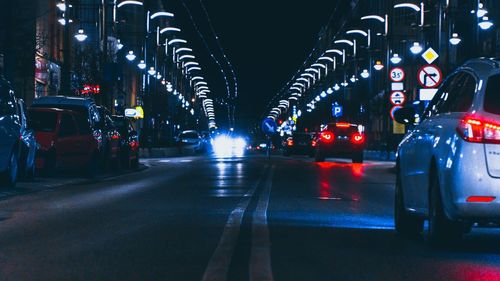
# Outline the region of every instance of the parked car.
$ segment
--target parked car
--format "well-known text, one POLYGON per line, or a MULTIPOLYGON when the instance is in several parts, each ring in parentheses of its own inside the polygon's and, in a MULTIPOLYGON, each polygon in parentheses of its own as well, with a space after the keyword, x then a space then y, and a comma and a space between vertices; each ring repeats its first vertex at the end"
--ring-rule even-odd
POLYGON ((307 155, 314 158, 315 153, 315 149, 318 142, 313 138, 311 134, 307 133, 294 133, 283 142, 283 156, 298 155, 307 155))
POLYGON ((121 137, 120 156, 122 167, 127 168, 131 167, 135 169, 139 166, 139 140, 137 131, 133 128, 131 121, 127 117, 123 116, 118 116, 114 115, 112 118, 117 129, 121 137))
POLYGON ((21 122, 17 108, 14 93, 10 84, 2 78, 0 78, 0 186, 14 187, 16 184, 18 176, 20 152, 20 140, 21 122))
POLYGON ((327 127, 322 131, 321 131, 316 140, 317 142, 316 146, 315 161, 318 162, 324 162, 326 157, 344 157, 351 158, 353 163, 362 163, 366 139, 364 132, 364 126, 361 125, 342 122, 328 124, 327 127))
POLYGON ((194 130, 188 130, 180 133, 178 137, 176 138, 178 146, 181 148, 186 147, 192 148, 197 152, 201 151, 202 149, 202 139, 198 132, 194 130))
POLYGON ((19 175, 27 179, 31 179, 34 178, 36 165, 35 164, 35 157, 38 146, 36 141, 34 132, 31 127, 31 122, 27 115, 27 109, 25 104, 22 99, 17 99, 17 109, 19 114, 20 124, 20 148, 19 171, 19 175))
POLYGON ((55 169, 64 168, 85 168, 86 175, 94 176, 99 169, 99 149, 97 140, 94 136, 86 115, 70 110, 51 108, 29 108, 29 114, 37 141, 40 145, 40 150, 36 158, 36 168, 51 174, 55 169))
POLYGON ((476 59, 468 62, 448 77, 439 89, 423 114, 419 114, 415 109, 409 107, 397 111, 394 116, 398 122, 410 125, 417 124, 404 138, 398 147, 397 162, 397 180, 395 196, 395 224, 397 232, 406 235, 417 235, 422 232, 425 219, 429 220, 428 235, 429 239, 434 242, 452 240, 460 237, 470 229, 473 223, 481 223, 500 222, 500 61, 488 59, 476 59))
POLYGON ((102 158, 105 168, 116 168, 120 161, 120 157, 121 137, 119 132, 112 118, 112 114, 109 110, 102 106, 98 106, 99 115, 101 119, 97 127, 101 130, 102 134, 102 158))
POLYGON ((80 113, 87 118, 92 130, 93 135, 98 144, 99 158, 105 165, 105 167, 109 166, 108 164, 118 159, 119 142, 119 138, 113 128, 112 122, 110 118, 110 114, 101 108, 101 111, 93 100, 86 98, 59 96, 48 96, 36 99, 33 101, 32 108, 55 108, 71 110, 80 113))

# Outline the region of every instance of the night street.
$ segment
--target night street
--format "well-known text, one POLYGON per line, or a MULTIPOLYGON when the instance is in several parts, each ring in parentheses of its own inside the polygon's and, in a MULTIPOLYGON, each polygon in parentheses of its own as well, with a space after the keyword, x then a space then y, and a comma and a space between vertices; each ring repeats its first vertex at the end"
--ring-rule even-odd
MULTIPOLYGON (((451 248, 432 248, 422 239, 412 240, 398 237, 394 231, 393 216, 395 174, 393 162, 367 161, 363 164, 353 164, 343 159, 330 159, 323 163, 315 163, 306 157, 285 158, 274 155, 270 162, 261 154, 242 158, 221 159, 206 157, 195 157, 151 159, 142 161, 147 168, 138 172, 76 184, 69 184, 29 194, 21 194, 0 200, 0 280, 496 280, 500 280, 500 238, 498 230, 476 229, 451 248)), ((29 187, 30 183, 23 183, 22 187, 29 187)))

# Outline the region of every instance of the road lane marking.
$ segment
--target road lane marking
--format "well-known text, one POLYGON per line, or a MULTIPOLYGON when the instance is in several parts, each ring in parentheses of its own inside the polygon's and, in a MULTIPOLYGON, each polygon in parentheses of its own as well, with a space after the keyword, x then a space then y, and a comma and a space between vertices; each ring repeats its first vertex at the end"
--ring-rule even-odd
POLYGON ((231 212, 224 228, 223 233, 215 251, 212 256, 204 273, 202 281, 226 281, 229 268, 236 245, 237 245, 241 226, 244 214, 248 206, 255 191, 262 181, 269 166, 266 165, 258 181, 244 196, 235 209, 231 212))
POLYGON ((275 166, 273 165, 268 175, 261 195, 260 196, 257 206, 253 216, 252 229, 252 241, 249 270, 249 281, 272 281, 273 277, 271 264, 270 247, 270 241, 267 217, 267 212, 269 204, 270 196, 273 180, 275 166))

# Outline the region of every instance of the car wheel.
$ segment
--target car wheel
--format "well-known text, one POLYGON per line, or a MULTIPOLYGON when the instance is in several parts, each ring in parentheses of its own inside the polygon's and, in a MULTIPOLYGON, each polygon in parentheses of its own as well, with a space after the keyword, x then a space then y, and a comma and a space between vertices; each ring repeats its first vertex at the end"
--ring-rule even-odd
POLYGON ((429 214, 428 239, 431 244, 441 245, 443 243, 457 240, 461 238, 464 233, 465 227, 460 224, 461 223, 454 222, 448 219, 445 214, 442 202, 442 198, 439 186, 439 178, 431 173, 429 199, 429 214))
POLYGON ((10 156, 8 166, 6 171, 1 176, 1 185, 7 187, 15 187, 17 181, 18 175, 18 161, 17 152, 16 154, 14 150, 10 156))
POLYGON ((315 162, 324 162, 325 160, 325 156, 324 152, 322 152, 319 148, 316 152, 315 157, 315 162))
POLYGON ((398 173, 396 181, 395 196, 395 205, 394 216, 395 228, 397 233, 403 236, 410 237, 418 237, 423 230, 424 219, 411 215, 406 209, 404 205, 404 197, 399 172, 398 173))
POLYGON ((353 155, 352 160, 353 163, 363 163, 363 153, 361 152, 359 153, 357 153, 353 155))

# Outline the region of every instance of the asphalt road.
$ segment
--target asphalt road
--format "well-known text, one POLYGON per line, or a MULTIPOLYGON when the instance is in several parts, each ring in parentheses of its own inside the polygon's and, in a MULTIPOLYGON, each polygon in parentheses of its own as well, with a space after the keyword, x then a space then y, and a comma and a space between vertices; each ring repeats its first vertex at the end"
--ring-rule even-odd
POLYGON ((139 172, 94 181, 64 182, 59 186, 0 198, 0 280, 264 280, 342 280, 489 280, 500 280, 500 231, 493 229, 476 229, 461 242, 444 248, 432 248, 423 239, 409 240, 396 236, 392 220, 395 175, 392 170, 394 163, 370 161, 354 165, 341 158, 317 165, 307 158, 298 157, 288 158, 276 157, 270 161, 256 154, 241 159, 224 160, 207 157, 157 159, 143 161, 148 168, 139 172))

